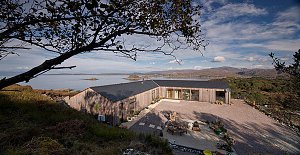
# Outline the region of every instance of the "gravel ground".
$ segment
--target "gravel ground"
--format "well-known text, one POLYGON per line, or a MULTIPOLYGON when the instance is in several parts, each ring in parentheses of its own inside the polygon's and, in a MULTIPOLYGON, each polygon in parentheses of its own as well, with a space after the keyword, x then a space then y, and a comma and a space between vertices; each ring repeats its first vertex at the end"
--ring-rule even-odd
POLYGON ((233 100, 233 105, 217 105, 208 103, 200 102, 192 102, 182 101, 179 103, 165 102, 161 102, 154 110, 161 111, 177 111, 181 118, 195 119, 204 120, 211 120, 220 119, 236 141, 234 147, 238 155, 239 154, 253 154, 260 153, 267 154, 265 153, 276 154, 300 154, 300 137, 293 131, 269 117, 265 115, 261 112, 245 104, 240 100, 233 100))
POLYGON ((236 153, 241 155, 248 154, 300 154, 300 137, 293 131, 257 110, 248 105, 244 104, 242 100, 232 100, 233 105, 217 105, 204 102, 178 101, 174 102, 170 101, 163 101, 144 117, 130 128, 131 130, 143 132, 152 132, 156 129, 149 130, 148 124, 162 125, 165 121, 159 112, 168 111, 176 111, 181 119, 189 119, 208 120, 212 121, 217 119, 221 120, 230 134, 234 138, 236 142, 234 146, 236 153), (145 122, 147 125, 143 126, 138 125, 139 122, 145 122))

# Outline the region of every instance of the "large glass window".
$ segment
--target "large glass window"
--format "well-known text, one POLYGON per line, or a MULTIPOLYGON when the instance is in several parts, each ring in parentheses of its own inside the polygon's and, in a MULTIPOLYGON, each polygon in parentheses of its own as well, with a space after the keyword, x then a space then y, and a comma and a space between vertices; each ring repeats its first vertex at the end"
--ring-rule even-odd
POLYGON ((174 99, 182 99, 182 97, 181 90, 174 90, 174 99))
POLYGON ((167 89, 167 98, 173 98, 174 96, 173 97, 174 94, 173 89, 167 89))
POLYGON ((190 100, 190 90, 188 89, 184 89, 182 93, 182 98, 185 100, 190 100))
POLYGON ((195 101, 199 101, 199 90, 191 90, 191 100, 195 101))
POLYGON ((225 91, 216 91, 216 100, 217 100, 225 102, 225 91))

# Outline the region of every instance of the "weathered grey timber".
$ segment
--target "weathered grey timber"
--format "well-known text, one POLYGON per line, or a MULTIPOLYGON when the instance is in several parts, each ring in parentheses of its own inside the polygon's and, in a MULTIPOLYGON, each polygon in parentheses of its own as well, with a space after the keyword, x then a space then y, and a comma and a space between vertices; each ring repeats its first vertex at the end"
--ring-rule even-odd
POLYGON ((226 104, 230 104, 230 90, 227 83, 220 81, 199 81, 177 80, 147 80, 141 81, 102 86, 91 87, 72 97, 66 97, 65 100, 68 105, 74 109, 97 115, 105 115, 107 121, 115 125, 128 118, 157 100, 157 99, 166 98, 182 100, 189 100, 213 103, 220 99, 226 104))

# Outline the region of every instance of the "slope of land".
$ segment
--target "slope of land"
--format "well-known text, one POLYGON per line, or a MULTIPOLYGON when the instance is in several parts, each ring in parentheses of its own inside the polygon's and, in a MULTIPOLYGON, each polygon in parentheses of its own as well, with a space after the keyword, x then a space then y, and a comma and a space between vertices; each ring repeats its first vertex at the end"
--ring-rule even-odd
POLYGON ((276 70, 274 69, 250 69, 244 68, 224 67, 220 67, 216 68, 212 68, 199 70, 189 70, 191 69, 184 70, 177 70, 159 71, 151 72, 147 74, 154 76, 159 76, 175 78, 215 78, 236 77, 259 77, 270 78, 274 78, 278 76, 282 76, 282 74, 278 74, 276 70))
MULTIPOLYGON (((15 85, 5 89, 5 90, 0 91, 0 154, 120 154, 125 149, 130 147, 141 151, 153 154, 170 154, 170 150, 167 143, 159 139, 152 136, 138 135, 125 129, 118 128, 103 124, 98 123, 91 115, 85 114, 59 104, 50 99, 49 97, 40 93, 41 90, 37 91, 28 86, 21 86, 15 85)), ((54 92, 48 92, 46 93, 54 94, 54 92)))

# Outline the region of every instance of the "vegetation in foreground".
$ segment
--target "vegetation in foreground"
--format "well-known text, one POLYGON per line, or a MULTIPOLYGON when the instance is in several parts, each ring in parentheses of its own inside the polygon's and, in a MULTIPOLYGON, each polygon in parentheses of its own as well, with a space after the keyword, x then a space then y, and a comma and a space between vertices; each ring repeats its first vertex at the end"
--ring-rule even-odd
POLYGON ((125 149, 129 147, 153 154, 171 154, 171 151, 168 146, 168 143, 150 135, 138 135, 125 129, 118 128, 99 123, 91 116, 66 107, 58 104, 45 95, 43 95, 38 91, 33 90, 30 86, 22 86, 14 85, 0 91, 0 154, 120 154, 125 149))
POLYGON ((255 107, 274 118, 286 124, 294 126, 300 129, 300 99, 298 95, 300 89, 294 89, 299 83, 293 79, 287 78, 268 79, 260 78, 227 78, 226 80, 229 84, 232 91, 232 98, 238 98, 243 99, 249 104, 255 107))

